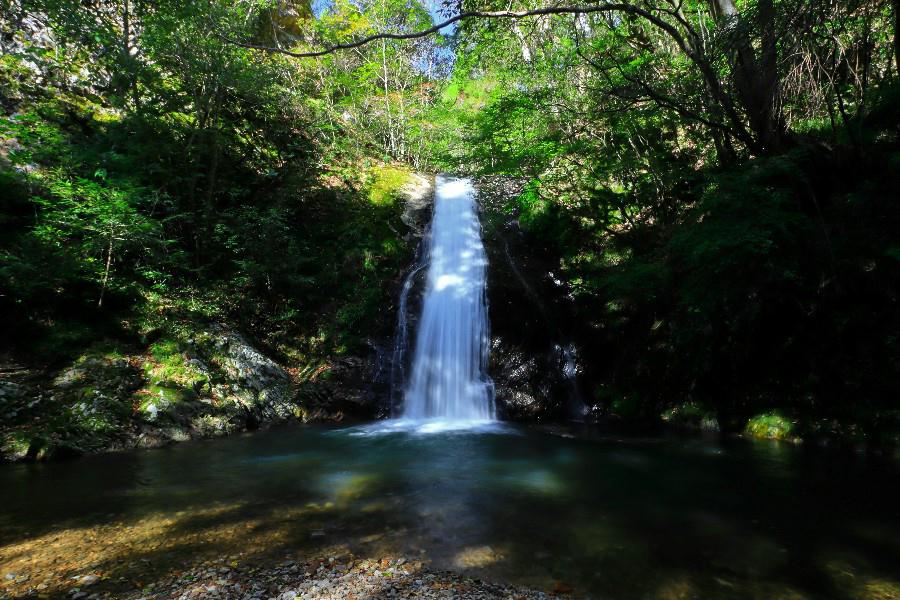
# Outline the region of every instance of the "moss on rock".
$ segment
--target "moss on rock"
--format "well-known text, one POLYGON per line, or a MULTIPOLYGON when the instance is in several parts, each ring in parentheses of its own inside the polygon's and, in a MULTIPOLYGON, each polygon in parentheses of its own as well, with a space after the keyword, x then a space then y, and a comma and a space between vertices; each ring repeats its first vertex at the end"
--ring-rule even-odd
POLYGON ((777 411, 773 411, 768 413, 757 415, 750 419, 745 428, 745 433, 756 438, 778 440, 796 440, 792 435, 795 429, 795 423, 777 411))

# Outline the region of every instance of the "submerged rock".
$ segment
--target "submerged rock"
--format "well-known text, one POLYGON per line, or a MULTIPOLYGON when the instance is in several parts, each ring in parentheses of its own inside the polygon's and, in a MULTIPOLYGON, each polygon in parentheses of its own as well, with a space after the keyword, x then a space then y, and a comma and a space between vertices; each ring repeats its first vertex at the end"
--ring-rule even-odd
POLYGON ((24 385, 8 381, 0 381, 0 402, 16 400, 24 397, 28 392, 28 388, 24 385))

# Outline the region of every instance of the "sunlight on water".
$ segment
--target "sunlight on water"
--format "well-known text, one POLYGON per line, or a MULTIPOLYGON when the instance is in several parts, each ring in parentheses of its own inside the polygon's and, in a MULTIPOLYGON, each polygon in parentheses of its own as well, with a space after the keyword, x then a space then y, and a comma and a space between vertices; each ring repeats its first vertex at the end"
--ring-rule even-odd
POLYGON ((449 433, 488 433, 512 435, 519 433, 500 421, 479 419, 417 419, 401 418, 372 423, 367 425, 354 427, 343 430, 354 436, 364 436, 397 433, 424 434, 449 433))
POLYGON ((517 485, 530 491, 548 495, 560 495, 565 489, 562 481, 553 473, 547 470, 535 470, 527 473, 519 474, 511 483, 517 485))
POLYGON ((900 526, 896 509, 899 480, 895 463, 850 457, 835 468, 834 458, 787 445, 751 444, 730 438, 632 437, 600 431, 567 438, 560 431, 492 421, 437 419, 387 421, 353 427, 303 426, 156 451, 115 454, 72 463, 6 466, 0 470, 0 572, 50 574, 48 597, 63 597, 72 588, 72 576, 109 568, 108 584, 133 587, 132 580, 153 582, 146 565, 170 570, 235 554, 250 562, 281 562, 287 553, 328 557, 337 546, 358 556, 377 558, 395 554, 427 560, 431 566, 553 591, 559 580, 575 588, 571 597, 645 600, 653 598, 900 598, 900 580, 895 574, 900 526))
POLYGON ((379 478, 376 474, 351 471, 340 471, 321 475, 317 480, 317 487, 333 500, 342 501, 347 501, 359 498, 371 490, 378 484, 379 478))
POLYGON ((475 547, 466 548, 456 554, 453 560, 454 566, 462 569, 484 567, 497 563, 505 558, 502 552, 490 546, 479 546, 475 547))

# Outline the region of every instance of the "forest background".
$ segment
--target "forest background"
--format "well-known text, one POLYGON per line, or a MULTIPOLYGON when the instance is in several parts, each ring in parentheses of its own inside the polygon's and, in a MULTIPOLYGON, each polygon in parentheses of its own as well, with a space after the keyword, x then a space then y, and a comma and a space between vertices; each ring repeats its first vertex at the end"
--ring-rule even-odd
POLYGON ((900 45, 897 0, 640 0, 582 5, 483 2, 427 6, 416 0, 337 1, 318 6, 292 1, 3 0, 0 11, 0 305, 4 359, 10 370, 53 375, 68 365, 126 362, 145 373, 145 386, 112 397, 105 410, 84 413, 84 388, 43 408, 9 396, 0 410, 7 447, 33 448, 35 439, 115 434, 150 395, 168 393, 171 381, 189 396, 200 394, 207 376, 190 364, 190 348, 213 323, 227 323, 286 366, 298 382, 317 376, 392 327, 396 288, 415 252, 416 240, 402 225, 400 191, 414 172, 447 172, 509 182, 515 191, 502 204, 573 306, 586 403, 595 417, 645 421, 661 418, 699 426, 713 417, 721 428, 766 436, 835 439, 891 445, 900 432, 900 206, 900 45), (294 56, 384 33, 407 35, 430 28, 435 20, 475 11, 441 33, 404 40, 382 38, 312 58, 294 56))

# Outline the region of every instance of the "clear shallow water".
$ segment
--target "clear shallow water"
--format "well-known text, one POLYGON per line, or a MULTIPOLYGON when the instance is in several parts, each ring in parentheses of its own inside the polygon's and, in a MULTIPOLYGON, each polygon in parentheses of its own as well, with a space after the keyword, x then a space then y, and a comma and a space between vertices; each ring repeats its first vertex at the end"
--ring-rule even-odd
POLYGON ((900 483, 896 464, 775 444, 669 438, 627 438, 588 432, 582 438, 562 429, 551 432, 500 424, 430 433, 427 422, 390 422, 346 428, 298 427, 210 442, 190 443, 162 450, 93 457, 69 463, 0 466, 0 553, 30 540, 65 539, 65 533, 112 523, 99 537, 136 537, 145 521, 175 514, 155 535, 190 539, 182 554, 146 541, 125 551, 113 542, 99 568, 111 571, 138 558, 161 569, 198 551, 231 552, 234 544, 261 557, 342 544, 361 556, 390 551, 431 559, 434 565, 547 589, 563 581, 584 598, 720 598, 888 598, 900 596, 900 483), (241 532, 229 545, 211 533, 224 525, 241 532))

